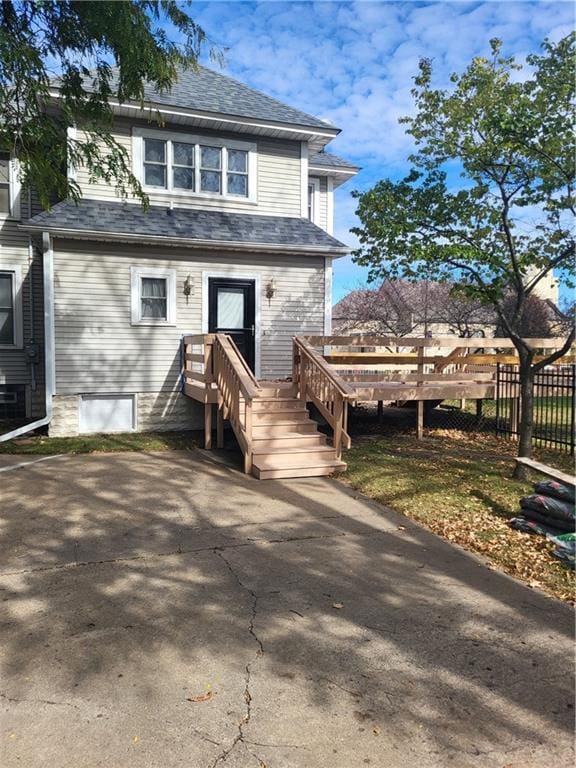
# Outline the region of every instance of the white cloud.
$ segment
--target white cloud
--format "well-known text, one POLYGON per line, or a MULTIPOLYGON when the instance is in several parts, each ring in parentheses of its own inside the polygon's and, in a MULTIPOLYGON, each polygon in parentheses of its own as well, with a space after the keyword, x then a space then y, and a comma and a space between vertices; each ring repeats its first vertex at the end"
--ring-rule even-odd
MULTIPOLYGON (((436 84, 445 86, 451 72, 462 70, 473 56, 489 54, 488 40, 496 36, 504 41, 504 53, 525 56, 527 52, 536 52, 546 35, 556 41, 573 29, 573 8, 570 2, 534 2, 352 2, 348 3, 326 2, 219 2, 195 3, 191 10, 213 42, 230 48, 227 58, 229 74, 295 107, 330 120, 343 130, 330 147, 363 167, 363 172, 336 195, 336 227, 339 238, 352 245, 354 240, 347 230, 354 225, 355 202, 347 189, 368 187, 379 178, 398 175, 407 170, 406 158, 411 149, 411 141, 397 120, 413 110, 410 92, 420 57, 432 58, 436 84)), ((336 284, 342 284, 359 269, 342 260, 336 265, 336 284)))

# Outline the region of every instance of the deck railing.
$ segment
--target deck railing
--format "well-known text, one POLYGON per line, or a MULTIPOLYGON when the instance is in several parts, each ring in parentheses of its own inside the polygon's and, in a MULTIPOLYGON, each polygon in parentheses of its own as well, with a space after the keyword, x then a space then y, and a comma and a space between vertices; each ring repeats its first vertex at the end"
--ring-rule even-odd
POLYGON ((238 350, 231 337, 224 334, 216 334, 212 346, 212 356, 213 376, 219 392, 219 402, 217 428, 217 440, 220 448, 223 441, 223 420, 228 419, 244 454, 244 469, 247 474, 251 471, 253 447, 252 430, 252 410, 253 400, 257 398, 261 391, 260 386, 238 350))
POLYGON ((351 442, 348 432, 348 403, 355 395, 354 389, 334 371, 318 352, 304 340, 298 337, 293 338, 293 382, 294 394, 304 402, 312 402, 333 430, 333 444, 337 459, 341 458, 343 446, 349 449, 351 442))

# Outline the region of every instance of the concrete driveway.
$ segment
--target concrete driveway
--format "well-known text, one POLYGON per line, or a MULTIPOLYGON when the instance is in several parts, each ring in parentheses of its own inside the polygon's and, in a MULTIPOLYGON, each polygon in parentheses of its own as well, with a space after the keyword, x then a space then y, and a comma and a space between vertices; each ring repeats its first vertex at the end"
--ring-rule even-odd
MULTIPOLYGON (((172 453, 59 457, 0 473, 2 635, 0 764, 5 768, 105 766, 109 768, 318 768, 468 766, 519 768, 572 765, 572 617, 569 608, 511 580, 400 517, 354 494, 336 481, 321 479, 259 482, 215 461, 208 453, 172 453)), ((22 457, 0 457, 0 468, 29 461, 22 457)))

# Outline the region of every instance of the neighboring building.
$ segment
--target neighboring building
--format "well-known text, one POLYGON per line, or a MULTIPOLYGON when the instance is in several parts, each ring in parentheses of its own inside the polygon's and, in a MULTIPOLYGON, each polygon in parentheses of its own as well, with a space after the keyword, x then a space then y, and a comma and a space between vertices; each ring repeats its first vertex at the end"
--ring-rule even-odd
MULTIPOLYGON (((488 338, 505 335, 494 310, 478 301, 451 294, 451 284, 427 280, 413 282, 397 279, 386 280, 377 288, 351 291, 333 307, 333 332, 343 334, 370 334, 394 336, 426 336, 437 337, 448 336, 488 338)), ((558 284, 553 276, 541 281, 528 301, 524 326, 527 334, 538 337, 564 335, 568 318, 557 308, 558 284)))
POLYGON ((104 424, 119 429, 164 429, 197 427, 202 410, 180 393, 180 337, 235 327, 237 342, 258 377, 271 380, 291 373, 291 336, 330 333, 332 260, 348 253, 348 248, 333 237, 333 190, 359 170, 323 149, 340 131, 328 123, 279 102, 221 74, 202 68, 182 73, 170 93, 146 92, 146 106, 160 113, 164 127, 151 124, 139 103, 115 105, 114 135, 130 155, 135 175, 141 180, 152 204, 146 212, 136 200, 122 201, 106 183, 91 183, 84 168, 68 169, 80 186, 84 197, 78 206, 67 200, 42 213, 19 188, 16 160, 0 155, 0 417, 49 418, 51 435, 66 435, 101 430, 104 424))
POLYGON ((449 284, 426 280, 414 282, 398 279, 383 281, 379 288, 352 291, 333 307, 333 332, 344 334, 364 333, 393 336, 432 336, 493 337, 497 326, 495 313, 477 301, 469 301, 451 296, 449 284))

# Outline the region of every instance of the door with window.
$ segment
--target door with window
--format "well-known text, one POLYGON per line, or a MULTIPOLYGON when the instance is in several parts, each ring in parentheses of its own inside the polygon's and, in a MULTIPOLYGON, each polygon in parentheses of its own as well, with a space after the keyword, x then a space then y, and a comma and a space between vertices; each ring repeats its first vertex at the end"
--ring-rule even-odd
POLYGON ((239 350, 251 369, 255 371, 255 281, 223 278, 209 278, 209 333, 225 333, 231 336, 239 350))

